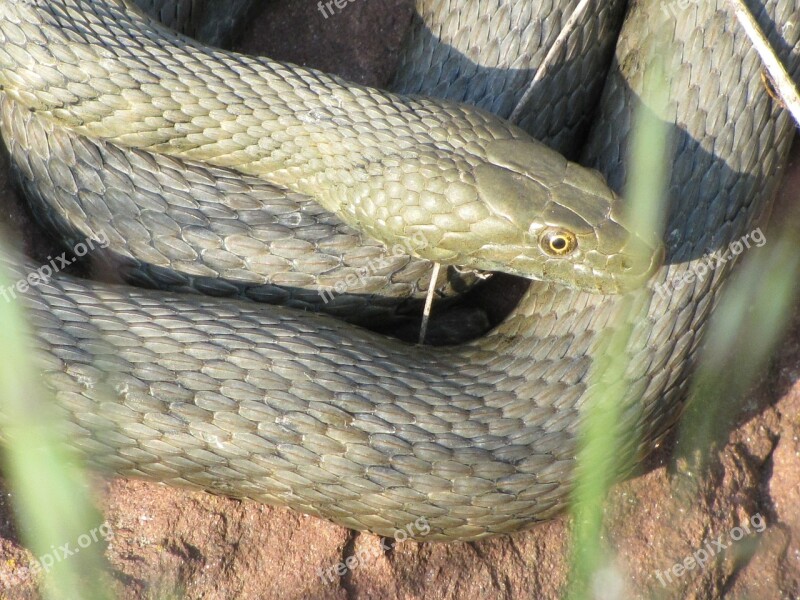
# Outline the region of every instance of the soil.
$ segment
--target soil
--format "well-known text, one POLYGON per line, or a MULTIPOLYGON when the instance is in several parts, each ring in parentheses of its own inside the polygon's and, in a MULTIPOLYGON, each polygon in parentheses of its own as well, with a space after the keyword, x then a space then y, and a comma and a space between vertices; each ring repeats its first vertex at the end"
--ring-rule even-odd
MULTIPOLYGON (((118 598, 265 599, 384 598, 388 599, 511 598, 560 598, 568 574, 570 521, 563 516, 518 534, 475 543, 434 544, 400 543, 391 548, 376 536, 358 533, 284 509, 124 479, 99 480, 95 483, 98 501, 115 535, 106 552, 118 598), (363 550, 368 557, 343 576, 324 576, 336 564, 363 550)), ((614 487, 606 507, 604 537, 610 559, 594 588, 596 598, 800 598, 800 316, 798 310, 785 339, 759 382, 750 390, 745 407, 723 446, 712 454, 710 474, 692 497, 677 493, 683 470, 671 459, 672 443, 660 447, 639 475, 614 487), (703 549, 716 551, 704 567, 697 566, 703 549), (751 533, 739 544, 730 543, 747 525, 751 533), (676 563, 693 564, 687 557, 695 557, 694 567, 681 572, 676 563), (731 547, 721 552, 715 540, 731 547)), ((381 85, 388 80, 413 6, 409 0, 350 0, 343 9, 325 19, 315 3, 273 3, 252 23, 241 49, 319 68, 365 83, 381 85)), ((33 557, 17 540, 7 492, 0 497, 0 599, 39 599, 33 580, 2 585, 33 557)), ((52 243, 31 221, 24 206, 6 182, 6 165, 0 163, 0 198, 3 222, 26 242, 28 253, 45 257, 52 243)), ((779 212, 800 201, 800 152, 796 151, 777 206, 779 212)))

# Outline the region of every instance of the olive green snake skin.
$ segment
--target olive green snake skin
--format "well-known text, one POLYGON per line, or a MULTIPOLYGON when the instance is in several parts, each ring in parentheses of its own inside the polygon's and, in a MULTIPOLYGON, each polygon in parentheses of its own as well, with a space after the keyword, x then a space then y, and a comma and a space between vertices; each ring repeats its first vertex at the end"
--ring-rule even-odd
MULTIPOLYGON (((414 347, 326 317, 232 301, 134 289, 60 276, 29 290, 24 299, 36 337, 43 376, 70 421, 69 440, 96 465, 120 473, 284 505, 351 527, 388 535, 423 516, 432 527, 427 540, 473 539, 518 530, 563 509, 575 468, 576 439, 585 409, 600 387, 591 383, 602 333, 633 320, 622 413, 633 453, 641 457, 663 438, 679 415, 700 334, 731 264, 724 265, 710 278, 683 286, 668 296, 640 291, 624 296, 607 296, 537 281, 504 323, 480 340, 451 348, 414 347), (629 300, 644 303, 644 319, 629 310, 629 300)), ((670 76, 668 105, 661 116, 674 125, 670 149, 669 217, 666 232, 666 264, 648 281, 648 288, 682 276, 696 260, 751 231, 768 207, 791 140, 792 125, 761 84, 760 62, 723 2, 703 2, 678 11, 662 11, 661 1, 631 6, 582 162, 601 171, 616 191, 626 182, 625 152, 645 69, 661 31, 671 32, 660 53, 670 76)), ((207 162, 251 176, 264 176, 293 194, 311 195, 328 208, 342 207, 347 225, 360 225, 368 193, 355 206, 337 184, 359 160, 342 163, 333 154, 322 170, 298 139, 292 112, 278 116, 291 122, 264 136, 289 136, 277 146, 235 129, 203 139, 202 146, 186 146, 181 140, 196 134, 179 126, 181 105, 132 94, 119 103, 100 72, 121 65, 68 37, 72 46, 56 44, 42 32, 41 15, 59 14, 58 26, 73 34, 82 27, 110 27, 87 15, 118 3, 66 0, 46 4, 1 0, 0 69, 6 135, 28 119, 42 119, 29 138, 6 139, 15 160, 26 148, 51 148, 38 137, 54 124, 75 134, 156 153, 180 152, 179 160, 207 162), (111 97, 104 102, 92 96, 76 63, 111 97), (129 113, 130 105, 145 112, 137 124, 129 113), (297 154, 282 155, 293 142, 297 154)), ((538 167, 520 148, 530 143, 522 132, 458 105, 413 99, 396 112, 400 97, 385 95, 379 101, 391 130, 414 129, 403 110, 426 115, 432 154, 405 154, 397 142, 381 137, 380 150, 392 149, 422 169, 450 160, 448 174, 474 173, 493 185, 456 189, 463 194, 487 192, 486 206, 514 217, 528 208, 512 201, 519 188, 532 189, 527 169, 538 167), (441 106, 463 123, 461 139, 438 133, 441 106), (486 162, 523 176, 504 180, 486 162)), ((507 117, 516 101, 492 98, 492 67, 469 74, 469 53, 458 57, 459 34, 445 43, 449 17, 460 15, 468 25, 480 17, 442 5, 439 32, 416 28, 416 35, 440 37, 441 46, 411 41, 407 65, 441 64, 441 80, 455 83, 438 94, 481 105, 507 117), (483 76, 484 96, 451 76, 449 68, 473 82, 483 76)), ((479 233, 480 243, 444 243, 447 227, 424 231, 431 244, 419 256, 483 269, 501 266, 486 249, 495 234, 506 240, 507 258, 521 257, 517 230, 495 224, 479 233)), ((776 0, 755 13, 790 71, 797 71, 798 9, 795 0, 776 0)), ((519 122, 562 151, 574 153, 587 111, 566 102, 549 106, 562 123, 519 122)), ((163 30, 143 28, 127 48, 122 29, 99 39, 124 51, 138 73, 164 46, 148 46, 147 60, 136 64, 137 54, 163 30)), ((587 176, 544 152, 557 175, 545 185, 561 182, 605 199, 587 176)), ((529 273, 591 288, 610 265, 607 261, 583 281, 573 270, 529 273)), ((402 170, 404 164, 379 155, 380 174, 365 169, 351 190, 402 170)), ((391 243, 410 233, 388 217, 367 232, 391 243)), ((414 67, 403 67, 393 86, 411 92, 419 79, 414 67)), ((602 222, 614 229, 611 205, 595 214, 588 245, 602 222)), ((507 4, 497 18, 528 23, 532 16, 507 4)), ((579 81, 568 68, 542 84, 555 87, 579 81)), ((400 190, 437 193, 413 176, 400 184, 400 190)), ((580 66, 581 44, 567 44, 564 63, 580 66)), ((603 10, 582 31, 605 37, 603 10)), ((8 263, 15 276, 24 277, 37 265, 8 263)), ((70 178, 56 168, 51 177, 52 189, 70 178)), ((474 26, 470 34, 504 41, 474 26)), ((443 208, 441 224, 459 226, 443 208)), ((226 76, 260 83, 233 69, 226 76)), ((612 232, 613 245, 624 248, 628 242, 612 232)), ((76 187, 91 190, 92 175, 76 187)), ((360 145, 358 152, 375 153, 374 146, 360 145)), ((160 82, 142 81, 142 92, 160 82)), ((418 12, 427 23, 425 2, 418 12)))

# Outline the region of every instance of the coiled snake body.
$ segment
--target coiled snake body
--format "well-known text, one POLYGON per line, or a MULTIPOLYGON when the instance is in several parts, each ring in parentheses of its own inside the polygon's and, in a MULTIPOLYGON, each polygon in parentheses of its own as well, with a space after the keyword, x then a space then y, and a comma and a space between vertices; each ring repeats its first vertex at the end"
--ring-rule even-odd
MULTIPOLYGON (((37 336, 44 378, 71 422, 70 441, 98 466, 120 473, 285 505, 356 528, 387 535, 424 516, 432 528, 426 539, 473 539, 517 530, 561 510, 571 483, 580 418, 599 387, 591 381, 602 332, 625 324, 631 297, 644 303, 646 315, 633 321, 622 413, 637 455, 642 455, 663 437, 678 416, 700 332, 730 265, 667 296, 637 291, 628 296, 606 296, 565 287, 563 283, 614 290, 595 262, 585 280, 586 263, 574 272, 544 271, 561 282, 535 282, 507 321, 480 340, 451 348, 414 347, 330 319, 287 309, 127 288, 60 276, 31 290, 24 299, 37 336)), ((138 81, 138 89, 119 93, 101 73, 146 78, 148 65, 158 74, 175 69, 165 32, 142 21, 125 22, 127 12, 119 2, 66 0, 44 4, 0 0, 0 68, 6 137, 21 172, 38 176, 36 152, 71 152, 41 139, 42 134, 88 136, 111 149, 134 147, 262 177, 265 171, 287 193, 311 194, 329 208, 340 207, 348 224, 358 225, 370 195, 342 195, 339 185, 353 165, 313 153, 325 140, 302 146, 303 130, 290 103, 271 109, 282 126, 258 139, 234 126, 194 131, 184 105, 158 95, 159 81, 138 81), (89 85, 75 65, 84 65, 96 87, 89 85), (126 64, 131 73, 113 71, 126 64)), ((789 120, 762 87, 759 60, 721 1, 691 5, 684 11, 660 11, 661 2, 644 1, 629 9, 602 103, 581 162, 598 169, 618 191, 626 181, 625 152, 633 112, 644 86, 645 59, 660 41, 653 31, 672 32, 659 52, 668 68, 670 101, 660 115, 673 126, 665 265, 649 280, 648 288, 681 276, 698 259, 750 231, 767 208, 791 138, 789 120)), ((477 173, 479 194, 489 207, 514 218, 527 207, 510 200, 518 189, 483 163, 501 164, 525 190, 532 189, 527 169, 536 162, 518 150, 530 143, 522 132, 455 105, 378 95, 383 114, 355 87, 343 113, 333 112, 339 135, 369 136, 351 113, 361 101, 371 119, 387 118, 393 129, 414 128, 413 119, 424 113, 433 154, 382 137, 381 143, 400 154, 374 157, 384 171, 363 170, 362 184, 404 167, 392 160, 404 156, 422 173, 449 160, 447 173, 477 173), (466 125, 437 137, 441 107, 466 125)), ((437 64, 442 52, 449 55, 438 75, 456 84, 441 93, 509 114, 525 85, 509 84, 510 98, 491 102, 492 70, 475 67, 487 90, 484 101, 457 83, 469 60, 454 68, 460 36, 447 36, 463 13, 443 5, 440 12, 421 2, 419 17, 438 16, 441 29, 416 27, 414 36, 438 39, 438 45, 412 40, 406 65, 437 64)), ((791 70, 797 69, 797 0, 765 1, 758 18, 791 70)), ((517 231, 494 225, 475 247, 441 242, 448 234, 423 229, 434 241, 424 257, 493 269, 489 232, 515 244, 517 231)), ((560 182, 606 202, 587 236, 616 227, 611 198, 582 173, 544 152, 556 180, 536 180, 546 188, 560 182)), ((585 111, 570 112, 556 100, 549 111, 563 120, 554 128, 523 117, 520 123, 565 151, 573 150, 585 111)), ((581 96, 557 89, 559 81, 572 82, 575 71, 554 67, 556 74, 542 84, 544 101, 581 96)), ((606 30, 592 28, 619 11, 618 3, 589 14, 585 46, 606 30)), ((284 65, 251 62, 226 74, 259 87, 247 67, 272 69, 279 82, 284 65)), ((409 232, 388 218, 367 231, 390 242, 409 232)), ((57 196, 64 173, 57 170, 41 186, 42 203, 57 196)), ((411 92, 421 79, 414 67, 403 67, 394 84, 411 92)), ((628 240, 613 232, 586 247, 627 249, 628 240)), ((496 13, 516 26, 532 16, 507 4, 496 13)), ((567 43, 561 57, 566 65, 582 65, 581 45, 567 43)), ((578 212, 587 202, 568 190, 559 198, 578 212)), ((225 111, 227 90, 219 91, 210 110, 225 111)), ((36 265, 9 265, 21 278, 36 265)), ((87 174, 75 187, 86 191, 96 179, 87 174)), ((77 217, 69 223, 76 230, 92 219, 77 217)), ((617 274, 622 264, 609 260, 604 267, 617 274)))

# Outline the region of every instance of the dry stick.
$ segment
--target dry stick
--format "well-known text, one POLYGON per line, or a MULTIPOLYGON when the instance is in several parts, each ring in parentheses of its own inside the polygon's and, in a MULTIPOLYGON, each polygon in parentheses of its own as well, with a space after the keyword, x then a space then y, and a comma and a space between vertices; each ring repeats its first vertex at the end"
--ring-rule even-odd
POLYGON ((792 115, 796 123, 800 124, 800 96, 794 83, 759 26, 753 15, 742 0, 730 0, 729 2, 738 20, 747 34, 759 55, 775 85, 776 91, 792 115))
POLYGON ((538 84, 544 77, 551 64, 555 59, 558 52, 565 44, 570 33, 576 28, 579 19, 586 10, 591 0, 581 0, 569 18, 563 29, 559 34, 556 40, 548 51, 544 59, 538 68, 527 88, 512 112, 508 120, 513 123, 518 123, 523 109, 526 103, 535 92, 538 84))
POLYGON ((434 264, 428 291, 424 308, 423 316, 420 333, 418 344, 423 345, 425 340, 432 304, 440 269, 440 263, 436 262, 434 264))

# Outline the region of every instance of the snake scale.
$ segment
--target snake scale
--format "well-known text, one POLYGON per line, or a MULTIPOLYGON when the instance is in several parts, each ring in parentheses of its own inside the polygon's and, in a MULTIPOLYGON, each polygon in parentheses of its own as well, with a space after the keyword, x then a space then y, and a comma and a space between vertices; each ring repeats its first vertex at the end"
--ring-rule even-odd
MULTIPOLYGON (((603 274, 623 266, 606 262, 581 281, 587 267, 542 272, 538 263, 510 269, 555 280, 535 282, 504 323, 479 340, 448 348, 415 347, 324 316, 234 301, 128 288, 62 276, 32 288, 23 297, 35 334, 43 377, 69 421, 69 441, 96 466, 122 474, 288 506, 353 528, 388 535, 423 516, 431 526, 426 540, 474 539, 518 530, 562 510, 574 475, 577 437, 586 407, 598 391, 591 378, 602 333, 632 321, 622 412, 634 453, 641 457, 663 438, 680 413, 700 334, 732 264, 667 296, 637 291, 622 296, 591 293, 574 287, 617 289, 603 274), (626 309, 630 296, 646 301, 645 317, 637 319, 626 309)), ((721 0, 665 11, 660 1, 642 0, 629 7, 596 119, 580 161, 599 170, 614 190, 622 191, 627 177, 625 156, 634 111, 641 100, 647 56, 664 56, 670 100, 659 116, 672 125, 665 264, 648 280, 647 289, 683 275, 699 259, 749 232, 767 212, 791 140, 792 124, 761 83, 759 59, 721 0)), ((0 74, 5 138, 22 174, 44 172, 19 165, 27 147, 70 153, 63 145, 48 145, 29 131, 87 139, 148 157, 170 153, 174 169, 194 168, 192 160, 211 165, 220 178, 265 177, 288 194, 312 196, 327 208, 341 208, 346 225, 359 226, 366 202, 355 203, 319 171, 292 180, 274 158, 285 150, 233 128, 216 137, 201 132, 206 147, 182 142, 194 133, 164 123, 186 107, 134 92, 119 95, 100 73, 126 64, 140 70, 157 56, 181 56, 174 38, 115 0, 62 0, 46 3, 0 0, 0 74), (89 91, 75 59, 93 74, 89 91), (127 54, 115 63, 104 51, 127 54), (97 92, 111 94, 102 107, 97 92)), ((479 173, 477 188, 489 209, 515 217, 530 209, 514 199, 543 163, 557 175, 535 181, 545 187, 571 182, 559 199, 580 213, 587 201, 576 189, 607 203, 593 217, 588 247, 603 222, 616 251, 630 243, 609 219, 614 201, 590 172, 579 171, 531 142, 523 132, 459 104, 353 89, 369 113, 375 97, 399 135, 423 113, 433 154, 407 156, 421 171, 444 160, 446 172, 479 173), (457 141, 436 134, 445 117, 462 122, 457 141), (488 162, 513 173, 510 185, 488 162)), ((554 40, 527 5, 477 0, 462 11, 448 3, 420 3, 407 55, 393 86, 407 92, 428 91, 509 115, 525 88, 531 71, 546 52, 520 52, 521 62, 505 61, 533 31, 548 49, 554 40), (511 24, 517 38, 494 35, 487 13, 511 24), (487 67, 479 68, 470 35, 484 40, 487 67)), ((619 5, 610 2, 608 10, 590 10, 578 43, 571 39, 540 87, 519 123, 559 150, 575 155, 592 100, 571 89, 586 71, 597 86, 596 62, 582 58, 600 49, 619 5)), ((791 73, 798 70, 797 0, 765 1, 755 13, 791 73)), ((438 232, 423 257, 488 269, 496 266, 490 235, 499 233, 512 246, 524 231, 496 226, 484 231, 479 245, 444 244, 438 232)), ((388 218, 366 232, 390 243, 410 233, 388 218)), ((298 143, 286 162, 300 170, 320 159, 298 143)), ((293 67, 248 58, 252 70, 271 68, 278 79, 293 67)), ((367 183, 403 167, 380 155, 381 173, 365 172, 367 183)), ((357 115, 336 113, 334 124, 360 132, 357 115)), ((297 114, 289 105, 269 108, 294 127, 297 114)), ((15 277, 23 277, 37 265, 6 260, 15 277)), ((224 73, 258 88, 247 69, 224 73)), ((541 4, 563 19, 577 3, 567 1, 557 9, 541 4)), ((346 181, 346 166, 334 160, 327 165, 346 181)), ((403 154, 398 142, 381 138, 381 143, 403 154)), ((444 211, 440 222, 459 227, 444 211)), ((39 202, 49 202, 46 181, 39 202)), ((156 82, 138 82, 146 93, 156 82)), ((315 81, 340 83, 313 73, 315 81)), ((420 184, 411 176, 405 190, 420 184)))

